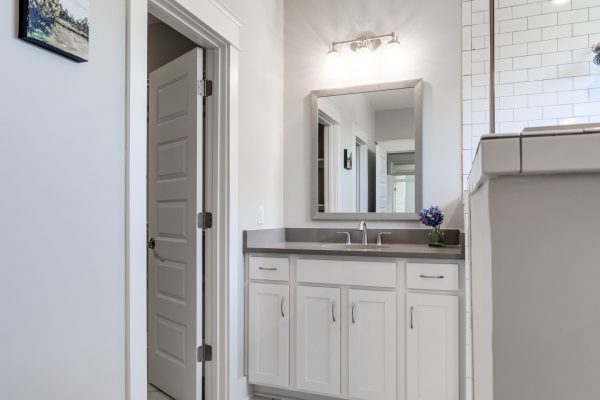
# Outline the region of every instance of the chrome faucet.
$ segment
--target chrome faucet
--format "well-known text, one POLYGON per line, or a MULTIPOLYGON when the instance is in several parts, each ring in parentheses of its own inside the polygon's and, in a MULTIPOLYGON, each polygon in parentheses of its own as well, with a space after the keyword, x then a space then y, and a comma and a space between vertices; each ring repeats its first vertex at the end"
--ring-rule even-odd
POLYGON ((368 243, 368 235, 367 226, 365 221, 361 221, 359 224, 358 231, 361 231, 362 233, 362 243, 363 245, 367 245, 368 243))

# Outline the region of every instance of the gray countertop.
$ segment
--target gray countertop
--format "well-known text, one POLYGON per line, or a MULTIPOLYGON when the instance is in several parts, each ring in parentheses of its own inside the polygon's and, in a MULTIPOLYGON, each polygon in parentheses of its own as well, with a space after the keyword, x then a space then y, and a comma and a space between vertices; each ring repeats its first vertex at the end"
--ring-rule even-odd
POLYGON ((360 248, 344 248, 344 244, 315 242, 279 242, 275 243, 262 244, 254 247, 248 247, 244 250, 249 253, 301 254, 322 255, 347 256, 391 257, 396 258, 416 258, 439 259, 455 259, 460 260, 464 259, 463 245, 451 245, 444 248, 439 248, 431 247, 425 244, 387 244, 380 247, 373 247, 368 249, 360 248))

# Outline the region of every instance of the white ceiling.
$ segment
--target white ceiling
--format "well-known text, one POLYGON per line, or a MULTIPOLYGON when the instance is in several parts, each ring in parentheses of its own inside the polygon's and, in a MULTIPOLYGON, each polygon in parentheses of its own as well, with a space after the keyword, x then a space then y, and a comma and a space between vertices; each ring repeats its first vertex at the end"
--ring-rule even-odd
POLYGON ((414 107, 414 88, 407 88, 405 89, 399 89, 364 93, 364 95, 368 100, 375 111, 380 111, 396 109, 410 108, 414 107))

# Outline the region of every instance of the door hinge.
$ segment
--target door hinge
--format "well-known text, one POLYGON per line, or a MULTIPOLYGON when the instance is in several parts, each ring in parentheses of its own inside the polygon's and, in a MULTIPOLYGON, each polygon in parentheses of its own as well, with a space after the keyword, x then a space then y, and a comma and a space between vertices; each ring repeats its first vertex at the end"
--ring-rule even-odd
POLYGON ((213 83, 211 80, 201 79, 203 80, 198 80, 198 95, 202 96, 203 97, 207 97, 212 96, 213 92, 213 83))
POLYGON ((197 348, 197 358, 198 362, 201 362, 212 361, 212 346, 210 345, 206 345, 206 344, 197 348))
POLYGON ((212 228, 213 223, 212 214, 211 212, 206 212, 202 213, 198 213, 198 228, 205 229, 212 228))

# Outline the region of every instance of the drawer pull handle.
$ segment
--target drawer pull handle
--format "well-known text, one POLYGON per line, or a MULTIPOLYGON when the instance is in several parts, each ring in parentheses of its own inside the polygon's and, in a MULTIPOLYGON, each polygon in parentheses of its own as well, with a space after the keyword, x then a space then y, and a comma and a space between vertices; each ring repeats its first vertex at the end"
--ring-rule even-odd
POLYGON ((277 269, 277 267, 261 267, 263 266, 259 267, 259 270, 270 271, 276 271, 277 269))
POLYGON ((411 306, 410 309, 410 328, 411 330, 414 329, 413 319, 414 307, 415 306, 411 306))
POLYGON ((335 313, 336 307, 336 303, 334 299, 332 302, 332 320, 335 324, 336 320, 336 311, 335 313))
POLYGON ((444 277, 444 275, 439 275, 435 276, 429 275, 425 275, 421 274, 420 277, 420 278, 427 279, 443 279, 444 277))
POLYGON ((286 298, 284 295, 281 299, 281 307, 280 305, 281 315, 284 319, 285 317, 285 307, 286 298))
POLYGON ((355 324, 356 322, 357 321, 355 312, 356 308, 356 304, 357 303, 353 302, 351 304, 351 315, 352 323, 355 324))

